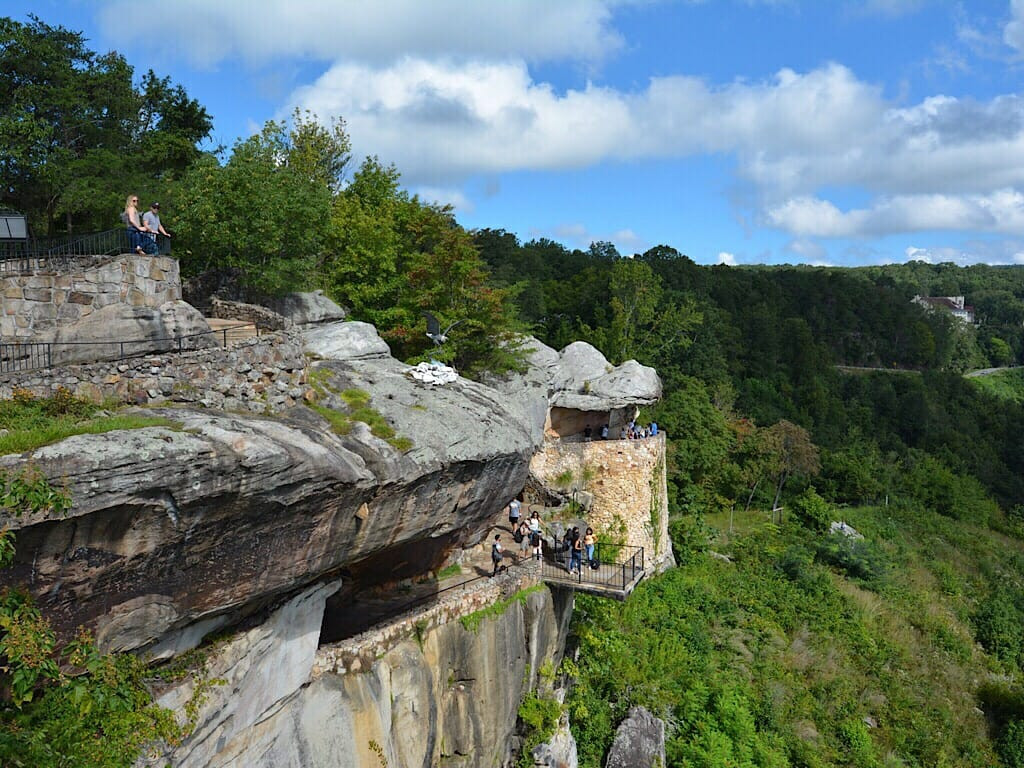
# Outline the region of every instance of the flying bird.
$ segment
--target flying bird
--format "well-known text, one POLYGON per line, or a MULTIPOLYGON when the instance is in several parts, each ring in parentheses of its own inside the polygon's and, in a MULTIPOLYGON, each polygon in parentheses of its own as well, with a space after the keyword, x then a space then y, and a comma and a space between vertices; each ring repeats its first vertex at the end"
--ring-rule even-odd
POLYGON ((427 311, 422 311, 423 316, 427 319, 427 329, 426 336, 432 340, 436 346, 442 346, 447 340, 447 334, 457 325, 463 321, 459 320, 451 324, 442 332, 440 323, 436 317, 431 313, 427 311))

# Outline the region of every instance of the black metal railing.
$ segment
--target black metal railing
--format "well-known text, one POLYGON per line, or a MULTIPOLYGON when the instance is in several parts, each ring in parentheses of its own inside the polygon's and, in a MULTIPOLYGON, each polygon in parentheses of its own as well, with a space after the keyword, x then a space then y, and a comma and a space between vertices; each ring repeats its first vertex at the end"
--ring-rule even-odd
POLYGON ((121 360, 153 354, 190 351, 210 347, 196 345, 196 339, 210 338, 217 344, 226 348, 242 332, 247 336, 252 332, 259 336, 259 327, 252 322, 219 329, 189 334, 147 339, 91 341, 0 343, 0 373, 6 373, 51 368, 56 365, 121 360))
MULTIPOLYGON (((54 238, 41 238, 18 241, 5 241, 0 244, 0 273, 19 273, 42 269, 64 270, 68 268, 76 258, 88 256, 106 256, 135 252, 130 244, 127 231, 122 227, 101 232, 79 235, 67 235, 54 238)), ((156 236, 158 255, 171 255, 170 239, 161 235, 156 236)))
POLYGON ((545 552, 541 562, 541 575, 543 580, 597 587, 620 591, 624 591, 644 574, 644 550, 642 546, 612 544, 599 542, 595 545, 594 558, 588 562, 585 549, 579 554, 579 569, 575 568, 571 550, 556 541, 554 551, 545 552))

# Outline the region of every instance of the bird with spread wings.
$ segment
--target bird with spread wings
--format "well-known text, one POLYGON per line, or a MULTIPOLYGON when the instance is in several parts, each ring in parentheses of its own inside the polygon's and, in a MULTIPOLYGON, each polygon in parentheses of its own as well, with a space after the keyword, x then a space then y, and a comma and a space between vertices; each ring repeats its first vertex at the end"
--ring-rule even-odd
POLYGON ((462 320, 455 321, 449 325, 442 332, 440 321, 430 312, 426 311, 422 311, 422 315, 426 318, 427 324, 427 329, 426 336, 432 340, 436 346, 440 347, 447 341, 449 332, 456 326, 462 322, 462 320))

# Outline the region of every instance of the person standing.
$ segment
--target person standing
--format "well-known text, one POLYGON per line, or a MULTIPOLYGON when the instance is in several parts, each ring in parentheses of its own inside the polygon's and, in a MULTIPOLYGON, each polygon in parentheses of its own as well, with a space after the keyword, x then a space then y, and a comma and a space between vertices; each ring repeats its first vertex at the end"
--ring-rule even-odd
POLYGON ((569 573, 580 575, 582 570, 582 542, 578 528, 574 528, 571 546, 571 560, 569 573))
POLYGON ((583 544, 588 564, 593 568, 594 560, 594 556, 596 541, 596 537, 592 528, 593 527, 588 527, 583 538, 583 544))
POLYGON ((496 534, 493 541, 491 551, 491 555, 493 566, 491 577, 497 575, 503 556, 503 548, 500 541, 500 534, 496 534))
MULTIPOLYGON (((143 215, 143 222, 145 226, 149 231, 147 236, 156 244, 157 242, 157 234, 160 234, 167 238, 171 237, 162 226, 159 215, 160 207, 160 202, 155 202, 150 205, 150 210, 143 215)), ((156 251, 159 252, 159 247, 156 251)))
POLYGON ((531 530, 527 520, 522 520, 517 530, 518 537, 517 539, 520 544, 520 557, 525 558, 531 542, 531 530))
POLYGON ((521 504, 517 498, 513 498, 508 505, 508 517, 511 529, 514 533, 518 525, 521 513, 521 504))
POLYGON ((533 551, 534 558, 538 561, 542 559, 542 547, 541 522, 538 512, 534 511, 528 521, 530 530, 530 540, 533 551))

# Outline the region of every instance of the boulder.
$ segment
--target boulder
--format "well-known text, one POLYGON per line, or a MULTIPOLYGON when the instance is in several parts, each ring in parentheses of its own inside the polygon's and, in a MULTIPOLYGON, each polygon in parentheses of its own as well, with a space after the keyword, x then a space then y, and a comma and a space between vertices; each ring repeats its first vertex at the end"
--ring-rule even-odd
POLYGON ((114 304, 99 309, 71 325, 58 327, 53 340, 53 364, 106 360, 181 349, 190 350, 216 346, 217 342, 203 316, 195 308, 183 301, 179 300, 165 303, 157 308, 114 304))
POLYGON ((666 764, 665 743, 665 723, 643 707, 634 707, 629 710, 627 717, 619 726, 605 763, 606 768, 660 768, 666 764))
POLYGON ((571 730, 568 720, 568 715, 563 713, 553 736, 546 742, 535 747, 531 755, 535 766, 544 766, 548 768, 578 768, 578 757, 577 744, 571 730))
POLYGON ((488 384, 505 394, 510 405, 529 428, 535 445, 539 447, 543 441, 545 421, 550 408, 554 407, 603 413, 632 406, 650 405, 658 401, 662 394, 662 384, 655 370, 631 359, 618 366, 612 366, 601 352, 586 342, 575 342, 565 347, 560 353, 532 338, 527 338, 523 344, 528 351, 525 372, 486 379, 488 384))
POLYGON ((311 292, 297 292, 267 300, 266 305, 298 326, 305 326, 345 320, 346 314, 345 310, 323 294, 322 289, 311 292))
POLYGON ((353 321, 334 323, 305 331, 303 336, 306 352, 314 356, 328 360, 352 360, 370 358, 381 358, 390 356, 390 350, 373 325, 363 322, 353 321))

